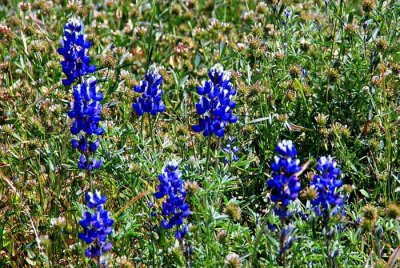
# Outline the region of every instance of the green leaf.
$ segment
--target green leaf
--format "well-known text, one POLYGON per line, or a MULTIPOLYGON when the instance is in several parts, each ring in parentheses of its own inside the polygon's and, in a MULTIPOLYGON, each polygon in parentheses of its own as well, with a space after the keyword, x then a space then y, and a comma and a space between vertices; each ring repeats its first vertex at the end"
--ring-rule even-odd
POLYGON ((367 191, 363 189, 361 189, 360 192, 362 195, 368 198, 369 198, 369 195, 367 191))
POLYGON ((269 116, 267 117, 258 118, 253 120, 252 120, 246 124, 254 124, 264 121, 269 120, 271 123, 271 116, 269 116))

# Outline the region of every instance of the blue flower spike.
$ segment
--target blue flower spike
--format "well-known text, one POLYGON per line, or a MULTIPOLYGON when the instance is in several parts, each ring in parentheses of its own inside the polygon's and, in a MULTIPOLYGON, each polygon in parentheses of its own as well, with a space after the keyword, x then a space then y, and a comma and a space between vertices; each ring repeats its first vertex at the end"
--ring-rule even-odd
POLYGON ((228 123, 235 123, 238 119, 236 115, 234 115, 232 110, 236 105, 232 98, 236 95, 236 91, 230 81, 230 73, 224 70, 222 64, 216 64, 208 73, 210 80, 202 82, 202 86, 197 86, 197 93, 201 96, 199 101, 196 105, 196 111, 200 117, 197 125, 192 126, 193 131, 197 132, 202 132, 204 137, 215 134, 219 138, 224 136, 225 132, 225 128, 228 123))
POLYGON ((331 216, 333 216, 340 212, 342 208, 344 203, 343 196, 341 196, 338 190, 342 185, 342 181, 339 177, 341 171, 336 162, 331 156, 327 157, 323 156, 318 159, 316 168, 318 172, 313 177, 310 187, 314 188, 317 193, 317 197, 313 200, 311 202, 317 215, 329 218, 331 216))
POLYGON ((190 213, 189 205, 185 202, 186 195, 186 191, 184 187, 181 174, 178 168, 178 163, 174 161, 169 161, 164 169, 163 173, 158 176, 160 183, 158 187, 158 191, 154 194, 157 199, 165 198, 162 204, 162 213, 163 219, 161 223, 161 226, 166 229, 170 229, 176 226, 175 238, 181 241, 188 232, 188 226, 184 223, 184 219, 189 217, 190 213))
POLYGON ((132 105, 132 106, 138 116, 142 116, 144 113, 148 113, 154 116, 158 113, 164 112, 166 108, 162 100, 163 91, 161 88, 163 82, 163 78, 159 72, 159 68, 154 64, 149 67, 149 69, 145 75, 145 79, 141 81, 139 85, 134 85, 134 91, 142 94, 140 98, 139 96, 132 105))
POLYGON ((94 154, 100 145, 100 140, 93 136, 101 136, 104 132, 103 128, 98 125, 101 119, 101 102, 103 98, 102 94, 98 92, 96 78, 92 76, 86 80, 84 80, 82 84, 77 84, 73 89, 74 101, 71 102, 71 110, 68 111, 68 115, 73 121, 70 128, 71 133, 77 137, 72 139, 71 142, 72 147, 78 150, 81 154, 78 163, 78 168, 90 171, 100 168, 102 165, 102 161, 90 156, 94 154))
POLYGON ((83 216, 79 223, 83 229, 83 232, 79 233, 79 238, 85 242, 89 246, 85 251, 85 256, 91 258, 99 257, 111 249, 112 245, 108 240, 109 235, 111 235, 112 231, 112 227, 114 223, 114 220, 110 218, 110 212, 104 209, 104 205, 106 201, 106 197, 96 190, 95 193, 89 192, 86 195, 86 200, 89 210, 84 212, 83 216))
POLYGON ((64 60, 61 61, 62 69, 65 74, 67 78, 62 80, 63 86, 68 86, 72 85, 75 81, 84 76, 96 71, 95 65, 90 65, 90 57, 88 54, 88 49, 91 45, 90 41, 86 41, 86 36, 84 33, 83 26, 79 19, 75 17, 71 17, 67 22, 64 27, 64 36, 61 41, 61 46, 58 50, 58 53, 63 56, 64 60))
POLYGON ((271 173, 272 178, 267 181, 267 185, 271 190, 271 199, 275 204, 274 212, 283 220, 290 216, 288 209, 289 204, 297 198, 301 189, 301 185, 296 173, 301 170, 300 162, 297 158, 297 151, 291 140, 284 140, 277 144, 276 151, 278 154, 271 163, 272 175, 271 173))

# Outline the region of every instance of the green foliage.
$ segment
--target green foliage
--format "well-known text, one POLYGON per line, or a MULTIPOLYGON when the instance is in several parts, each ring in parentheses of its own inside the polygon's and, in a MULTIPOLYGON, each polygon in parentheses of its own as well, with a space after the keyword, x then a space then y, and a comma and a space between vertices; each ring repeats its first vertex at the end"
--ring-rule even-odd
MULTIPOLYGON (((336 262, 339 267, 395 267, 395 253, 400 241, 399 219, 397 215, 400 188, 399 127, 399 80, 400 76, 399 29, 400 6, 398 1, 330 1, 327 6, 324 1, 196 1, 58 0, 54 1, 35 0, 27 2, 7 1, 0 8, 0 267, 36 266, 41 267, 94 267, 96 263, 84 257, 84 244, 78 240, 79 220, 83 212, 84 194, 90 189, 89 179, 75 166, 79 155, 70 146, 69 119, 66 112, 72 99, 71 89, 61 86, 63 75, 57 50, 64 23, 72 16, 80 16, 85 26, 85 31, 92 44, 90 51, 92 62, 99 67, 95 75, 104 94, 102 124, 105 130, 99 153, 106 165, 93 174, 94 187, 108 196, 107 208, 115 220, 109 264, 116 267, 234 267, 238 263, 245 267, 277 267, 277 251, 279 235, 267 227, 279 220, 273 215, 265 183, 270 173, 270 163, 276 143, 282 139, 291 139, 296 145, 302 163, 329 154, 336 158, 342 170, 344 183, 354 186, 345 215, 330 223, 333 229, 340 221, 344 230, 335 233, 330 246, 340 250, 336 262), (189 126, 196 122, 195 104, 197 100, 196 85, 206 78, 208 68, 219 62, 231 72, 233 84, 238 90, 235 112, 239 115, 239 123, 228 126, 227 134, 237 137, 239 161, 226 166, 221 148, 228 140, 211 138, 210 161, 206 172, 207 139, 193 132, 189 126), (153 197, 163 165, 168 159, 178 159, 188 193, 187 201, 191 208, 189 236, 184 241, 194 250, 188 259, 172 233, 160 228, 160 219, 149 214, 162 206, 153 197), (150 125, 133 114, 131 104, 135 97, 132 87, 140 80, 151 62, 162 66, 164 101, 168 109, 153 122, 154 142, 150 139, 150 125), (366 204, 377 206, 377 218, 365 220, 366 204), (290 18, 284 15, 290 9, 290 18)), ((318 219, 305 219, 296 215, 296 240, 288 257, 290 267, 327 267, 326 247, 318 219)), ((307 201, 302 199, 293 205, 293 209, 308 214, 307 201)), ((312 165, 301 176, 303 187, 307 187, 312 165)))

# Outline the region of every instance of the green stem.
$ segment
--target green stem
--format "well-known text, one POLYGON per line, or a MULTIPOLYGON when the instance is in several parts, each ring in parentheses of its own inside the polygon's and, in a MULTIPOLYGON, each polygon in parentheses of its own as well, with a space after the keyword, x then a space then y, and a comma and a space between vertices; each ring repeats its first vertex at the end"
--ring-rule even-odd
MULTIPOLYGON (((288 267, 287 266, 286 257, 286 251, 284 250, 285 236, 284 237, 283 233, 281 229, 280 242, 280 254, 278 258, 280 265, 281 263, 284 268, 288 267)), ((283 229, 285 225, 283 223, 282 227, 283 229)))
POLYGON ((206 164, 206 176, 208 175, 209 163, 210 154, 211 140, 211 135, 209 135, 208 138, 207 145, 207 149, 206 164))
POLYGON ((153 152, 155 152, 154 143, 154 139, 153 126, 151 118, 151 115, 149 114, 148 113, 149 117, 149 124, 150 130, 151 140, 152 148, 153 152))
POLYGON ((144 129, 143 131, 144 123, 144 116, 142 116, 141 121, 141 139, 143 143, 144 139, 144 131, 143 133, 144 129))

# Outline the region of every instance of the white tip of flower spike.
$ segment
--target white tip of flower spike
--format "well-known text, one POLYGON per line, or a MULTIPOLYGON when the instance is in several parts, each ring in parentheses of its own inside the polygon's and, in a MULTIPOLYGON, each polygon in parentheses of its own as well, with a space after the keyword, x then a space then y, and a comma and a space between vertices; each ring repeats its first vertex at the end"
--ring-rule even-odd
POLYGON ((172 167, 177 168, 179 163, 175 160, 172 160, 168 162, 167 165, 168 166, 172 167))
POLYGON ((71 26, 77 27, 81 26, 81 24, 80 20, 76 17, 73 17, 68 20, 68 24, 73 25, 71 26))
POLYGON ((283 151, 286 152, 291 151, 293 147, 293 142, 290 140, 283 140, 282 142, 278 143, 279 148, 283 151))
POLYGON ((222 80, 225 81, 229 80, 231 76, 230 72, 228 71, 224 71, 224 70, 223 66, 219 63, 218 63, 214 65, 210 70, 213 75, 215 75, 215 73, 220 73, 218 74, 222 73, 223 74, 222 76, 222 80))
POLYGON ((148 70, 148 74, 152 75, 160 73, 159 72, 159 67, 155 64, 151 64, 153 65, 150 65, 148 70))

